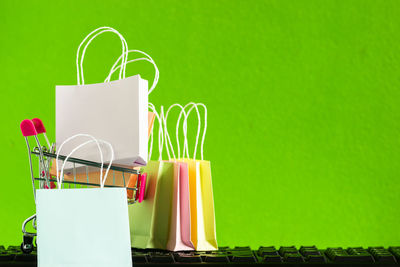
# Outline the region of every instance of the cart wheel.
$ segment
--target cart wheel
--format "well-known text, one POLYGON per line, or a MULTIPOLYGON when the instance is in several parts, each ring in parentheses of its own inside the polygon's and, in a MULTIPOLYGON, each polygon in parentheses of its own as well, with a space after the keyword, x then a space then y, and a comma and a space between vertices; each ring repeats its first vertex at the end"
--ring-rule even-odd
POLYGON ((24 244, 22 241, 21 246, 21 248, 22 252, 26 254, 30 254, 33 250, 33 244, 24 244))
POLYGON ((33 244, 34 238, 33 236, 25 235, 23 237, 23 242, 21 244, 21 251, 24 253, 28 254, 32 252, 34 248, 33 244))

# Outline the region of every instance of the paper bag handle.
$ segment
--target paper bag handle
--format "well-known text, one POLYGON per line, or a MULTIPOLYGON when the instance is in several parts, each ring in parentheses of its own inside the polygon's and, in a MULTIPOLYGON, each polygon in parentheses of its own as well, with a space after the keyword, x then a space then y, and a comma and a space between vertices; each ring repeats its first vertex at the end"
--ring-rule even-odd
MULTIPOLYGON (((201 121, 200 114, 198 110, 197 105, 202 105, 204 104, 191 102, 182 107, 180 104, 174 104, 169 107, 164 118, 164 125, 165 137, 167 144, 166 143, 168 157, 171 159, 168 148, 168 144, 170 146, 173 158, 175 158, 175 155, 171 140, 168 132, 167 119, 170 111, 173 107, 177 106, 181 108, 181 111, 178 118, 176 126, 176 140, 178 152, 178 159, 180 159, 180 152, 179 131, 180 121, 182 117, 182 113, 184 115, 183 128, 184 139, 183 154, 184 158, 186 151, 186 157, 189 158, 189 153, 187 135, 187 120, 188 116, 193 108, 195 108, 197 112, 198 116, 198 126, 195 145, 194 150, 194 154, 193 158, 195 158, 197 153, 197 149, 201 130, 201 121), (192 106, 186 114, 185 110, 190 106, 192 106)), ((205 137, 205 133, 203 133, 203 142, 205 137)), ((203 149, 202 151, 202 158, 203 156, 203 149)), ((205 124, 205 129, 207 126, 205 124)))
POLYGON ((62 182, 63 178, 63 174, 66 162, 70 158, 72 154, 82 147, 90 143, 96 142, 96 144, 99 150, 100 154, 101 161, 100 178, 100 187, 103 188, 108 175, 108 173, 114 159, 114 151, 111 144, 108 142, 103 140, 97 139, 90 135, 86 134, 77 134, 68 138, 61 144, 56 156, 56 168, 57 178, 58 188, 61 189, 62 182), (58 161, 59 155, 63 146, 68 142, 78 137, 88 137, 92 139, 92 140, 87 141, 74 148, 68 155, 65 159, 61 169, 61 174, 59 174, 58 161), (103 159, 103 154, 99 144, 99 142, 102 143, 106 144, 109 146, 111 153, 111 157, 106 172, 104 176, 104 179, 102 179, 103 171, 104 160, 103 159))
MULTIPOLYGON (((184 142, 183 152, 183 156, 184 156, 186 151, 186 157, 189 158, 189 150, 187 134, 187 120, 190 113, 193 108, 195 108, 198 116, 198 124, 196 138, 194 149, 193 159, 195 159, 196 158, 198 143, 199 138, 201 129, 201 118, 196 103, 192 102, 191 102, 186 105, 185 106, 185 110, 188 106, 192 106, 186 114, 186 115, 183 122, 184 142)), ((178 128, 180 122, 181 114, 180 114, 178 118, 177 125, 178 128)))
MULTIPOLYGON (((207 129, 207 107, 202 103, 197 103, 192 106, 188 111, 186 115, 186 119, 184 122, 184 131, 187 131, 187 119, 191 111, 195 108, 198 116, 199 121, 198 128, 198 132, 197 134, 195 147, 193 159, 195 159, 196 158, 198 142, 199 134, 199 130, 201 127, 200 118, 200 114, 198 108, 198 106, 202 106, 204 109, 204 125, 202 138, 201 143, 201 160, 205 159, 204 158, 204 147, 205 137, 207 129)), ((188 157, 189 152, 188 150, 187 133, 186 134, 185 142, 187 154, 188 157)))
MULTIPOLYGON (((180 152, 179 131, 179 124, 180 118, 183 112, 185 119, 186 115, 185 110, 186 106, 184 107, 181 105, 176 103, 176 104, 171 105, 167 110, 164 117, 163 118, 163 122, 165 134, 164 138, 165 138, 167 154, 169 158, 170 161, 171 159, 171 155, 169 149, 170 147, 172 155, 172 158, 176 159, 180 159, 180 152), (167 121, 169 113, 173 107, 180 107, 181 111, 178 120, 176 128, 176 140, 177 146, 178 158, 176 158, 173 146, 168 131, 167 121)), ((162 105, 162 110, 163 112, 164 108, 162 105)), ((185 135, 185 130, 184 133, 185 135)))
POLYGON ((126 51, 128 51, 128 46, 125 39, 124 38, 118 31, 110 27, 100 27, 94 30, 86 36, 82 42, 80 44, 78 48, 76 56, 77 78, 77 84, 79 85, 84 84, 83 63, 85 53, 88 46, 97 36, 102 34, 106 32, 112 32, 118 35, 121 41, 122 45, 122 52, 121 56, 124 55, 122 59, 120 68, 119 79, 125 78, 125 74, 127 57, 126 51), (80 51, 82 46, 86 41, 89 37, 90 38, 83 50, 82 54, 80 58, 80 51))
MULTIPOLYGON (((140 53, 146 56, 148 58, 139 58, 128 61, 125 62, 125 70, 127 64, 130 63, 143 60, 147 61, 153 64, 153 65, 155 69, 155 76, 152 85, 149 90, 148 93, 149 94, 153 91, 157 84, 159 79, 159 71, 157 66, 153 59, 152 60, 151 56, 144 52, 139 50, 128 50, 125 55, 127 61, 128 54, 133 52, 140 53)), ((118 63, 124 55, 123 53, 117 60, 112 67, 109 73, 104 82, 110 82, 111 77, 116 70, 121 67, 122 64, 118 66, 117 65, 118 63)))

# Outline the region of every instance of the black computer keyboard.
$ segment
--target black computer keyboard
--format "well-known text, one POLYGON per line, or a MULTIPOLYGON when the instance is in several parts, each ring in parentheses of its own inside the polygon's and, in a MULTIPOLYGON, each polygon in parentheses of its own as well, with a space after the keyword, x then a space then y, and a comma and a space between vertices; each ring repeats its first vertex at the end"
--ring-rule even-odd
MULTIPOLYGON (((320 249, 314 246, 301 246, 299 249, 294 246, 290 246, 277 248, 272 246, 252 250, 250 247, 220 247, 218 251, 172 252, 157 250, 132 249, 132 260, 135 266, 159 266, 163 265, 190 266, 213 266, 257 264, 268 266, 280 266, 284 265, 299 266, 339 266, 343 267, 348 266, 400 266, 400 246, 387 248, 381 247, 371 247, 367 248, 357 247, 343 248, 339 247, 323 249, 320 249)), ((19 246, 10 246, 6 249, 4 246, 0 246, 0 266, 36 266, 37 257, 36 250, 29 254, 22 253, 19 246)))

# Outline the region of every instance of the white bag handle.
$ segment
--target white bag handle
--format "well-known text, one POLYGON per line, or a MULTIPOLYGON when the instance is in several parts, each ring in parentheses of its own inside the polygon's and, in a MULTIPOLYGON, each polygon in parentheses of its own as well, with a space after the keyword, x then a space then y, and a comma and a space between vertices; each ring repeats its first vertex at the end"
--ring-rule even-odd
MULTIPOLYGON (((162 159, 162 155, 164 142, 163 136, 164 136, 162 120, 163 113, 159 114, 158 113, 152 103, 148 103, 149 107, 149 108, 155 115, 159 123, 158 140, 159 152, 159 156, 158 160, 160 160, 162 159)), ((149 161, 151 158, 153 146, 153 135, 154 125, 150 134, 150 145, 148 159, 149 161)))
MULTIPOLYGON (((207 108, 205 104, 201 103, 197 103, 196 105, 198 106, 202 106, 204 109, 204 122, 203 135, 201 138, 200 155, 201 160, 204 160, 204 142, 206 138, 207 128, 207 108)), ((190 111, 194 108, 192 107, 188 112, 187 116, 189 116, 190 111)), ((199 111, 196 106, 196 110, 199 115, 199 111)), ((194 155, 196 155, 197 150, 196 150, 194 155)), ((197 147, 197 143, 196 141, 196 145, 197 147)), ((195 159, 195 156, 194 157, 195 159)))
POLYGON ((61 144, 56 156, 56 166, 57 180, 58 188, 61 189, 63 178, 65 165, 67 161, 75 151, 88 144, 91 143, 95 142, 99 150, 100 154, 101 161, 100 178, 100 188, 104 188, 104 185, 110 168, 114 159, 114 151, 111 144, 109 142, 102 140, 98 140, 92 136, 87 134, 77 134, 68 138, 61 144), (61 151, 63 146, 68 142, 78 137, 88 137, 92 139, 81 144, 73 149, 64 160, 64 162, 61 169, 61 174, 59 175, 58 161, 59 155, 61 151), (111 153, 111 157, 106 172, 104 176, 104 179, 102 179, 103 171, 103 167, 104 163, 103 158, 103 154, 99 144, 99 142, 102 143, 106 144, 109 146, 111 153))
MULTIPOLYGON (((179 132, 179 121, 182 113, 184 114, 185 120, 186 118, 185 107, 177 103, 170 106, 165 114, 165 116, 163 119, 163 123, 165 135, 164 138, 165 138, 167 154, 170 160, 172 159, 180 159, 180 153, 179 132), (176 158, 176 156, 174 150, 168 130, 167 121, 169 113, 173 107, 180 107, 181 109, 180 116, 179 114, 179 119, 176 126, 176 140, 177 144, 178 158, 176 158), (172 154, 172 158, 169 149, 170 147, 172 154)), ((162 110, 164 109, 163 105, 162 107, 161 106, 162 110)), ((185 135, 185 130, 184 133, 185 135)))
MULTIPOLYGON (((182 115, 184 116, 183 125, 184 143, 182 156, 185 157, 190 158, 189 155, 188 143, 187 134, 187 120, 189 115, 193 108, 196 109, 198 117, 198 125, 195 144, 194 149, 193 159, 197 158, 196 157, 197 151, 201 129, 201 118, 200 113, 197 106, 200 105, 205 108, 205 115, 207 118, 207 111, 205 105, 201 103, 190 102, 183 107, 179 104, 174 104, 169 107, 166 113, 164 120, 165 142, 166 142, 167 152, 169 158, 171 161, 171 156, 169 153, 168 145, 171 149, 172 155, 175 159, 175 155, 173 147, 168 131, 167 119, 170 111, 173 107, 177 106, 181 108, 181 111, 178 118, 176 126, 176 140, 178 152, 178 159, 180 159, 180 152, 179 131, 180 122, 182 115), (189 107, 191 108, 186 112, 186 109, 189 107)), ((202 139, 201 154, 203 160, 203 149, 206 129, 207 127, 207 121, 205 121, 205 126, 202 139)))
POLYGON ((76 57, 77 77, 77 84, 79 85, 84 84, 83 63, 85 52, 88 46, 97 36, 106 32, 112 32, 118 35, 121 41, 122 45, 122 52, 121 56, 125 55, 124 58, 123 56, 120 68, 119 79, 125 78, 125 69, 127 58, 127 53, 126 56, 125 54, 127 50, 128 52, 128 46, 125 39, 124 38, 118 31, 110 27, 100 27, 88 34, 80 44, 78 48, 76 57), (89 37, 90 38, 83 50, 81 57, 80 56, 80 50, 82 46, 86 41, 89 37))
MULTIPOLYGON (((200 113, 198 109, 198 106, 202 106, 204 108, 205 112, 205 120, 204 127, 201 144, 201 160, 205 159, 204 158, 204 144, 207 127, 207 110, 206 106, 202 103, 195 103, 191 102, 185 106, 185 108, 190 105, 192 105, 190 109, 187 112, 186 117, 184 121, 184 125, 183 129, 185 137, 185 141, 183 153, 185 156, 185 151, 186 153, 187 158, 189 158, 189 151, 187 135, 187 120, 192 110, 195 109, 197 114, 198 120, 198 128, 197 132, 195 145, 194 150, 193 159, 196 159, 197 150, 200 133, 201 125, 201 118, 200 113)), ((180 115, 177 124, 178 126, 181 117, 181 113, 180 115)))
POLYGON ((110 82, 111 77, 115 71, 117 71, 122 66, 122 62, 119 66, 118 63, 124 55, 125 56, 127 60, 129 52, 130 53, 134 53, 132 52, 140 53, 146 56, 148 58, 138 58, 128 61, 126 61, 124 66, 125 70, 124 71, 126 70, 126 64, 134 62, 144 60, 149 62, 152 63, 155 69, 155 76, 152 85, 149 90, 148 93, 149 94, 153 91, 157 84, 159 79, 159 71, 157 66, 153 59, 146 53, 142 51, 138 50, 128 50, 125 55, 123 54, 119 57, 112 67, 109 73, 104 82, 110 82))

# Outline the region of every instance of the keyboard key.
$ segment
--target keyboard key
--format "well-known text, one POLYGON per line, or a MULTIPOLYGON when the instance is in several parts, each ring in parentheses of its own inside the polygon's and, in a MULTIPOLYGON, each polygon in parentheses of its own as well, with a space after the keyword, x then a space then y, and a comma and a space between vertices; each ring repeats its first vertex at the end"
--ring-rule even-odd
POLYGON ((271 246, 269 247, 259 247, 258 251, 257 252, 258 255, 262 257, 266 255, 277 255, 275 256, 279 255, 278 251, 274 248, 276 247, 271 246))
POLYGON ((374 262, 372 255, 371 255, 365 250, 361 248, 349 248, 347 251, 340 247, 338 248, 328 248, 325 253, 332 261, 337 262, 347 262, 354 263, 358 262, 361 263, 374 262), (352 254, 349 254, 349 250, 352 254))
POLYGON ((198 262, 202 262, 201 257, 200 255, 196 255, 193 253, 176 253, 175 256, 176 261, 178 262, 191 263, 198 262))
POLYGON ((301 253, 303 256, 314 255, 322 255, 320 251, 316 250, 317 251, 312 251, 305 250, 301 253))
POLYGON ((245 262, 249 263, 253 262, 257 262, 257 261, 253 254, 243 255, 245 254, 241 255, 240 254, 238 255, 234 255, 231 260, 233 262, 243 262, 241 263, 245 262))
POLYGON ((340 247, 335 247, 337 248, 327 248, 325 252, 326 255, 330 260, 334 261, 334 258, 338 256, 344 256, 349 254, 344 250, 344 249, 340 247))
POLYGON ((229 260, 228 256, 224 255, 207 255, 206 257, 205 255, 204 262, 225 262, 223 263, 229 262, 229 260))
POLYGON ((347 252, 351 255, 356 255, 365 254, 369 255, 370 253, 365 249, 361 247, 349 247, 347 250, 347 252))
POLYGON ((263 256, 267 255, 276 256, 280 256, 278 252, 279 251, 261 251, 263 252, 258 252, 258 255, 262 257, 263 256))
MULTIPOLYGON (((340 248, 328 248, 325 253, 332 261, 337 262, 349 262, 354 263, 359 262, 361 263, 374 262, 374 259, 371 254, 367 253, 362 253, 350 254, 348 253, 349 249, 346 252, 344 249, 340 248)), ((350 250, 353 251, 350 253, 355 253, 354 250, 350 250)))
POLYGON ((279 254, 282 256, 284 256, 285 253, 297 253, 298 251, 295 246, 281 246, 279 250, 279 254))
POLYGON ((314 255, 321 255, 321 252, 315 247, 317 246, 301 246, 299 252, 300 250, 300 252, 303 256, 314 255))
POLYGON ((333 261, 338 262, 348 262, 357 263, 355 262, 363 263, 374 262, 374 261, 371 255, 338 255, 333 258, 333 261))
POLYGON ((400 247, 396 246, 398 247, 390 246, 392 247, 388 247, 390 248, 388 249, 390 253, 391 253, 396 257, 397 261, 400 261, 400 247))
POLYGON ((396 263, 397 262, 395 256, 389 253, 387 254, 379 254, 375 256, 375 261, 378 262, 392 263, 396 263))
POLYGON ((297 252, 298 253, 285 253, 283 257, 283 260, 286 262, 304 262, 304 260, 302 256, 297 252))
POLYGON ((309 255, 306 257, 306 261, 309 262, 317 262, 321 263, 326 262, 326 260, 324 256, 320 255, 309 255))
POLYGON ((353 256, 358 258, 360 261, 365 262, 374 262, 374 259, 372 255, 365 249, 361 247, 351 247, 347 249, 348 253, 353 256))
POLYGON ((157 252, 153 252, 155 253, 150 254, 149 262, 156 263, 173 263, 174 261, 173 256, 169 253, 157 252))
POLYGON ((368 250, 374 258, 376 262, 385 263, 395 263, 397 262, 395 256, 388 251, 390 250, 383 248, 385 247, 369 247, 368 250))
POLYGON ((266 255, 263 257, 263 261, 269 263, 275 263, 282 262, 282 258, 278 255, 266 255))

